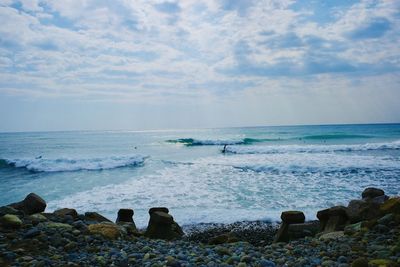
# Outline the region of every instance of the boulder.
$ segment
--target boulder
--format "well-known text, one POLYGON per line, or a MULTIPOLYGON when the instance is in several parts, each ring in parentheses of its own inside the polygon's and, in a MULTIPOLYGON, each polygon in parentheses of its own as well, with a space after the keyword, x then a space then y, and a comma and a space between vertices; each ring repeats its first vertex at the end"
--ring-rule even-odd
POLYGON ((371 199, 377 197, 382 196, 384 195, 384 191, 380 189, 371 187, 370 188, 366 188, 362 193, 362 198, 365 199, 371 199))
POLYGON ((165 207, 153 207, 149 209, 149 212, 150 216, 153 212, 160 211, 165 213, 169 213, 169 209, 165 207))
POLYGON ((331 232, 323 234, 318 238, 323 241, 326 240, 331 240, 338 239, 344 237, 344 232, 342 231, 333 231, 335 232, 331 232))
POLYGON ((15 209, 23 211, 25 214, 29 215, 42 212, 44 211, 47 205, 46 203, 41 197, 34 193, 31 193, 27 195, 23 201, 15 203, 8 205, 15 209))
POLYGON ((305 219, 305 216, 303 212, 299 211, 286 211, 281 214, 282 223, 276 235, 275 234, 274 242, 286 242, 290 240, 289 231, 289 225, 292 224, 299 224, 304 223, 305 219))
POLYGON ((386 201, 380 206, 380 210, 382 214, 387 214, 391 213, 396 214, 400 214, 400 197, 393 197, 395 198, 391 198, 386 201))
MULTIPOLYGON (((370 220, 376 218, 380 216, 380 211, 379 209, 380 205, 379 203, 374 201, 356 200, 351 200, 348 205, 347 210, 346 208, 346 213, 350 221, 350 223, 356 223, 365 220, 370 220)), ((382 198, 380 197, 382 196, 378 197, 376 198, 382 198)))
POLYGON ((134 211, 131 209, 120 209, 118 212, 118 217, 117 215, 116 223, 123 222, 128 222, 132 223, 134 222, 133 219, 134 211))
POLYGON ((305 219, 305 216, 303 212, 299 211, 286 211, 281 213, 281 218, 284 223, 291 224, 295 224, 304 223, 305 219))
POLYGON ((18 215, 23 215, 23 212, 14 208, 10 206, 4 206, 0 207, 0 216, 7 215, 5 214, 18 215))
POLYGON ((336 231, 343 230, 346 224, 347 224, 348 218, 346 211, 346 207, 340 206, 335 206, 328 209, 326 209, 322 210, 317 213, 317 218, 320 220, 321 224, 321 231, 327 233, 336 231))
POLYGON ((16 215, 8 214, 6 214, 0 218, 0 223, 3 227, 8 228, 17 229, 21 227, 23 223, 22 222, 16 215))
POLYGON ((37 225, 39 223, 44 222, 48 220, 47 217, 46 217, 42 214, 40 213, 36 213, 38 214, 33 214, 28 217, 28 219, 30 219, 33 225, 37 225))
POLYGON ((307 222, 298 224, 289 224, 288 228, 288 232, 289 240, 293 240, 306 237, 307 236, 314 236, 319 232, 320 228, 320 222, 318 221, 309 221, 311 222, 307 222))
POLYGON ((86 221, 99 222, 99 223, 104 222, 108 222, 112 223, 112 221, 108 219, 96 212, 86 212, 85 215, 85 219, 86 221))
POLYGON ((102 223, 89 225, 88 228, 89 233, 94 234, 98 234, 110 239, 116 239, 121 235, 121 231, 119 227, 116 224, 105 222, 102 223))
POLYGON ((74 219, 76 219, 78 216, 78 214, 76 210, 75 209, 65 208, 61 208, 63 209, 59 209, 53 212, 55 215, 61 217, 70 216, 74 219))
POLYGON ((157 211, 153 209, 154 210, 149 211, 150 217, 149 223, 145 233, 145 237, 146 236, 150 238, 158 239, 171 240, 180 238, 183 236, 183 232, 180 226, 174 221, 172 216, 165 212, 161 211, 157 211))

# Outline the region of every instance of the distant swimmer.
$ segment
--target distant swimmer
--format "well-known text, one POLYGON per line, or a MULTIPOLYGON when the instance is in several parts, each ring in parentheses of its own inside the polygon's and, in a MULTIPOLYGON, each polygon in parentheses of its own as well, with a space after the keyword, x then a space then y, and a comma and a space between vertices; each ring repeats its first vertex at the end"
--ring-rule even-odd
POLYGON ((41 159, 42 157, 43 156, 40 156, 36 157, 36 159, 41 159))
POLYGON ((225 144, 223 148, 222 153, 226 153, 226 149, 227 145, 225 144))

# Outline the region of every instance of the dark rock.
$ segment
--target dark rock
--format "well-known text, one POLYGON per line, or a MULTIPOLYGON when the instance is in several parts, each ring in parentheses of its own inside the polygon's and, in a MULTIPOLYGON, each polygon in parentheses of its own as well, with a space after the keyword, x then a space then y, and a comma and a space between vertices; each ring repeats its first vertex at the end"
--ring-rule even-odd
POLYGON ((64 208, 57 210, 53 212, 56 215, 60 217, 70 216, 74 219, 78 217, 78 214, 76 210, 74 209, 67 208, 64 208))
POLYGON ((34 227, 35 228, 32 228, 23 234, 23 238, 32 238, 37 236, 41 234, 41 232, 38 228, 34 227))
POLYGON ((116 220, 116 223, 123 222, 128 222, 132 223, 134 222, 133 219, 134 211, 131 209, 120 209, 118 212, 118 216, 116 220))
POLYGON ((396 214, 400 214, 400 197, 393 197, 395 198, 391 198, 386 201, 380 206, 380 210, 382 214, 387 214, 391 213, 396 214))
POLYGON ((235 235, 231 233, 229 233, 220 235, 214 237, 209 240, 208 244, 213 245, 217 245, 226 243, 230 243, 237 242, 238 240, 235 235))
POLYGON ((374 203, 378 204, 382 204, 387 200, 390 198, 386 195, 381 195, 383 196, 378 196, 371 199, 368 199, 368 201, 374 203))
POLYGON ((165 207, 153 207, 149 209, 149 212, 150 216, 153 212, 160 211, 165 213, 169 213, 169 209, 165 207))
POLYGON ((282 212, 281 217, 282 221, 285 223, 289 224, 304 223, 305 219, 305 216, 303 212, 299 211, 284 211, 286 212, 282 212))
POLYGON ((169 240, 181 238, 183 235, 182 229, 174 221, 172 216, 167 213, 160 211, 154 211, 150 212, 150 218, 148 226, 146 231, 145 236, 156 239, 162 239, 169 240))
POLYGON ((85 220, 89 221, 100 222, 112 222, 112 221, 108 219, 96 212, 86 212, 85 215, 85 220))
POLYGON ((47 205, 46 203, 41 197, 34 193, 29 193, 23 201, 15 203, 8 205, 15 209, 23 211, 25 214, 29 215, 42 212, 44 211, 47 205))
POLYGON ((22 222, 19 218, 18 216, 9 214, 3 215, 5 216, 0 217, 0 223, 3 227, 8 228, 16 229, 21 227, 23 223, 22 222))
POLYGON ((354 261, 353 262, 351 265, 351 267, 368 267, 368 260, 365 258, 359 258, 354 261))
POLYGON ((319 232, 320 228, 320 222, 318 221, 311 221, 306 223, 298 224, 290 224, 288 228, 288 232, 289 240, 292 240, 302 238, 308 236, 314 236, 319 232))
POLYGON ((380 189, 371 187, 370 188, 366 188, 362 193, 362 198, 373 198, 378 197, 384 195, 384 191, 380 189))
POLYGON ((304 223, 305 219, 305 216, 303 212, 299 211, 286 211, 281 214, 282 223, 274 239, 274 242, 286 242, 290 240, 289 231, 289 225, 292 224, 300 224, 304 223))
POLYGON ((321 230, 322 232, 325 227, 327 222, 328 222, 330 215, 330 210, 329 208, 327 209, 321 210, 317 212, 317 218, 319 219, 320 223, 321 230))
POLYGON ((0 208, 0 216, 7 215, 5 214, 18 215, 24 215, 22 214, 24 213, 19 210, 12 208, 14 207, 8 206, 3 206, 1 207, 0 208))
POLYGON ((319 211, 317 214, 317 218, 320 220, 321 224, 321 231, 325 232, 325 233, 343 230, 346 224, 347 224, 348 218, 346 210, 347 210, 346 207, 340 206, 336 206, 331 208, 319 211))
MULTIPOLYGON (((377 198, 375 198, 371 201, 359 200, 351 200, 347 208, 346 213, 351 223, 354 223, 359 222, 365 220, 369 220, 374 219, 380 217, 380 205, 378 201, 374 201, 373 200, 377 198)), ((384 196, 379 196, 381 197, 376 197, 378 198, 382 198, 384 196)))

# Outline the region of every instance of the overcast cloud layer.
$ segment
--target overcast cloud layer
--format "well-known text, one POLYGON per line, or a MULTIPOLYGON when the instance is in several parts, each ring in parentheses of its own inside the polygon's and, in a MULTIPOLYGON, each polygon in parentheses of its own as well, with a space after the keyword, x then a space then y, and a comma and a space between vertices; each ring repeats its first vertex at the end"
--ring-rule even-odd
POLYGON ((232 0, 132 1, 124 0, 114 1, 92 0, 44 1, 36 0, 16 1, 0 0, 0 131, 95 129, 145 129, 331 123, 400 122, 400 116, 400 1, 346 1, 232 0))

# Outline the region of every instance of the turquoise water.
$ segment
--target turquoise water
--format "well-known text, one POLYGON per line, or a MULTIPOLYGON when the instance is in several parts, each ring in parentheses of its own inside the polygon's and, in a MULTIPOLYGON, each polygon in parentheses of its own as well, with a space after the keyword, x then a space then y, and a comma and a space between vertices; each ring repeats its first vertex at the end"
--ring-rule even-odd
POLYGON ((47 199, 49 211, 64 207, 74 208, 81 212, 96 211, 114 219, 119 208, 134 208, 135 220, 139 226, 145 226, 148 220, 147 210, 154 206, 168 206, 177 221, 182 224, 206 222, 231 222, 241 220, 278 219, 281 211, 291 209, 304 210, 308 219, 313 219, 317 210, 337 204, 346 204, 351 198, 358 198, 365 187, 374 186, 382 188, 390 195, 399 194, 400 186, 400 124, 372 125, 293 126, 161 131, 46 132, 24 133, 0 133, 0 205, 20 200, 28 193, 35 192, 47 199), (226 153, 220 152, 227 143, 226 153))

